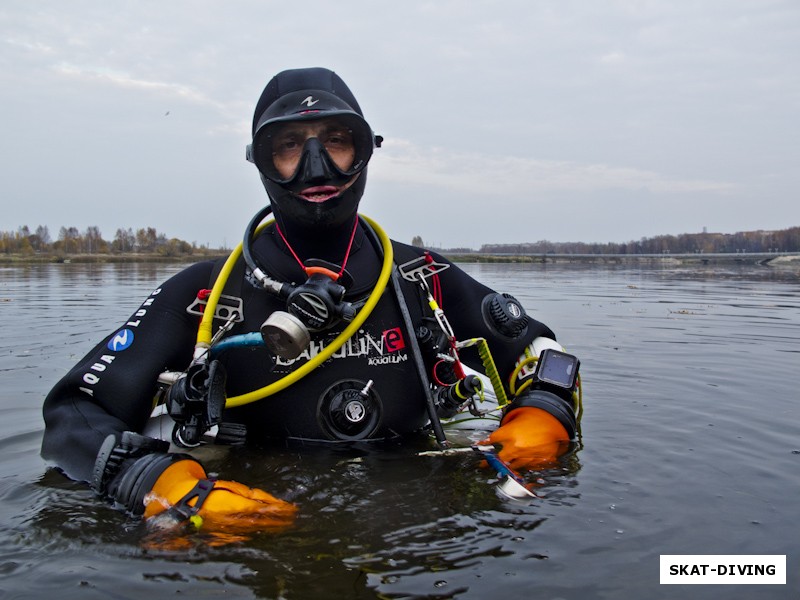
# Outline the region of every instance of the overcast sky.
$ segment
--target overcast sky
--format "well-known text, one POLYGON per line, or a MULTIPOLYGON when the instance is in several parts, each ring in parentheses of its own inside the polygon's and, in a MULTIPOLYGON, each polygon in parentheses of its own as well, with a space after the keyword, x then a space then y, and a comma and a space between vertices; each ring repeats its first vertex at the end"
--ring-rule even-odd
POLYGON ((543 240, 621 242, 662 234, 778 229, 800 225, 800 3, 796 0, 642 0, 370 1, 200 0, 62 1, 3 0, 0 4, 1 231, 47 224, 54 239, 61 226, 97 226, 109 241, 118 228, 154 226, 159 232, 200 244, 235 246, 252 215, 268 201, 254 166, 244 160, 254 105, 269 77, 286 68, 324 66, 337 71, 354 91, 371 126, 387 140, 372 158, 362 212, 376 219, 394 239, 407 242, 419 234, 426 244, 447 247, 543 240))

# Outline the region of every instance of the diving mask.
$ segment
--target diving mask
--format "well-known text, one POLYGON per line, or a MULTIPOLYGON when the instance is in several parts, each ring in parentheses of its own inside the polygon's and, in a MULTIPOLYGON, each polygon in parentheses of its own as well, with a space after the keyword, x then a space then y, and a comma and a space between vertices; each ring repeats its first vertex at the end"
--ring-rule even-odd
POLYGON ((289 185, 299 180, 306 180, 320 177, 331 181, 339 179, 341 185, 363 169, 371 157, 374 145, 374 137, 367 123, 358 115, 346 113, 317 119, 289 120, 278 120, 267 123, 257 131, 248 153, 248 159, 255 163, 261 173, 270 180, 281 185, 289 185))

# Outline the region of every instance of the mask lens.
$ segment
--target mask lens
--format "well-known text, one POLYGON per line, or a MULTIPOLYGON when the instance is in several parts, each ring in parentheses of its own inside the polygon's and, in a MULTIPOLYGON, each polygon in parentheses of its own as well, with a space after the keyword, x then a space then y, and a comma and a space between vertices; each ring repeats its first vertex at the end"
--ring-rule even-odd
POLYGON ((306 119, 291 121, 274 121, 263 125, 256 133, 252 148, 252 157, 256 165, 265 176, 276 183, 286 183, 295 178, 303 159, 303 154, 309 139, 316 138, 340 175, 351 176, 362 170, 371 156, 373 148, 373 135, 367 123, 360 117, 354 114, 343 114, 319 119, 306 119))

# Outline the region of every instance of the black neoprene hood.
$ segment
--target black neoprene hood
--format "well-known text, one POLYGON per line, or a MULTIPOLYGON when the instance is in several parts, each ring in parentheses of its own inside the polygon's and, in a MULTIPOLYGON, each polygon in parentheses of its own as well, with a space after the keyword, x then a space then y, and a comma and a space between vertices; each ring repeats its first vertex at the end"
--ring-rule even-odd
MULTIPOLYGON (((361 122, 369 134, 370 155, 375 138, 363 117, 362 110, 349 88, 337 74, 328 69, 316 67, 283 71, 272 78, 264 89, 256 105, 253 117, 252 132, 254 139, 265 124, 277 121, 316 119, 328 116, 349 115, 361 122)), ((273 181, 260 169, 262 182, 270 198, 274 216, 284 230, 296 232, 313 230, 331 232, 352 222, 356 215, 366 184, 366 164, 369 159, 367 154, 353 176, 349 187, 335 197, 321 203, 310 202, 296 195, 308 185, 325 185, 325 181, 306 185, 301 175, 290 181, 273 181)), ((332 179, 328 185, 340 186, 341 179, 332 179)), ((253 160, 252 152, 260 149, 254 141, 249 159, 253 160)))
POLYGON ((313 110, 330 111, 345 111, 350 110, 363 117, 361 109, 352 93, 343 80, 334 72, 324 68, 309 68, 283 71, 271 79, 263 91, 256 105, 253 118, 252 133, 254 134, 260 124, 272 119, 296 115, 313 110), (310 106, 301 103, 311 94, 317 102, 310 106))

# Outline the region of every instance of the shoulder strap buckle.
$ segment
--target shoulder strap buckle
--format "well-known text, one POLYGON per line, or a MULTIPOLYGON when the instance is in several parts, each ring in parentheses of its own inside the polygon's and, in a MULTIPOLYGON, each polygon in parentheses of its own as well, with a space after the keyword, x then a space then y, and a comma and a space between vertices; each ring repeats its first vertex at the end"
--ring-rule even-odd
MULTIPOLYGON (((244 320, 242 299, 234 296, 222 294, 217 304, 214 317, 226 321, 240 322, 244 320)), ((208 294, 203 294, 208 290, 201 290, 192 303, 186 308, 187 313, 195 315, 202 316, 207 303, 208 294)))
POLYGON ((397 267, 404 279, 413 282, 420 282, 439 273, 450 267, 448 263, 440 263, 435 261, 430 254, 426 253, 424 255, 402 264, 397 267))

